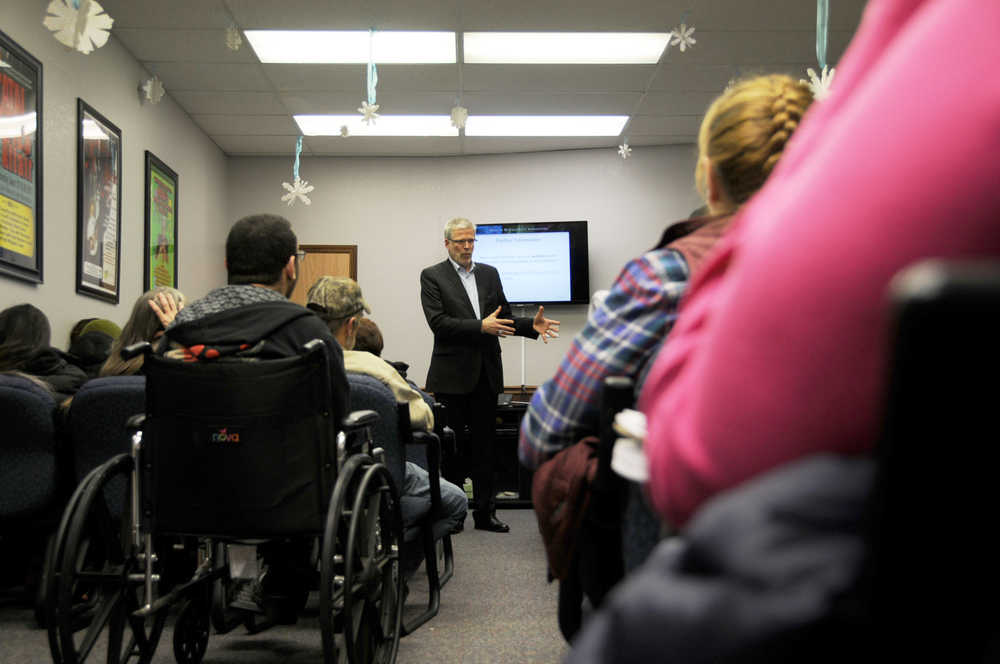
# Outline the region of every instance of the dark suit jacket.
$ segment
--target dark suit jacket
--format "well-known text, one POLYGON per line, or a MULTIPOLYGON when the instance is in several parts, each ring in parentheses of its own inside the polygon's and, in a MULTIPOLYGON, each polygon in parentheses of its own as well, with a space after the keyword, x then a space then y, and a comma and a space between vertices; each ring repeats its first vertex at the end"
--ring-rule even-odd
MULTIPOLYGON (((490 384, 496 393, 502 392, 503 380, 500 345, 497 336, 481 333, 481 319, 476 318, 471 302, 451 261, 447 259, 425 269, 420 274, 422 310, 434 335, 434 346, 426 383, 427 390, 434 393, 463 394, 472 392, 479 381, 481 371, 485 369, 490 384)), ((500 318, 513 319, 517 335, 535 338, 539 335, 532 327, 533 318, 514 318, 503 290, 498 272, 493 266, 476 262, 473 271, 476 280, 481 316, 486 317, 501 306, 500 318)))

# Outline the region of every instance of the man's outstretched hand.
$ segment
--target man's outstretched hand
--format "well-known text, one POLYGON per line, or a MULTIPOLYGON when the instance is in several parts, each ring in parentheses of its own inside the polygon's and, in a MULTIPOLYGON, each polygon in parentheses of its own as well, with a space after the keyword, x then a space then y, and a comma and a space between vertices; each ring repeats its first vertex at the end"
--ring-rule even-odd
POLYGON ((543 342, 548 343, 548 338, 558 338, 558 334, 560 323, 559 321, 550 319, 544 317, 544 307, 540 306, 533 320, 533 329, 538 332, 543 342))
POLYGON ((509 319, 498 319, 497 317, 501 310, 499 306, 494 312, 482 320, 481 329, 484 334, 494 335, 500 337, 513 335, 515 330, 513 326, 514 321, 509 319))

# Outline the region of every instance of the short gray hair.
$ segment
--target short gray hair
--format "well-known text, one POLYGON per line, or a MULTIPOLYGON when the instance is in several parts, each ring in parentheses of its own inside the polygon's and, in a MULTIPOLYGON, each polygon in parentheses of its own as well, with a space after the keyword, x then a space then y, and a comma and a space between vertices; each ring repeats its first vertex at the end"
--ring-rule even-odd
POLYGON ((444 227, 444 237, 447 241, 452 239, 452 235, 455 230, 470 229, 475 231, 476 225, 466 218, 459 217, 449 220, 444 227))

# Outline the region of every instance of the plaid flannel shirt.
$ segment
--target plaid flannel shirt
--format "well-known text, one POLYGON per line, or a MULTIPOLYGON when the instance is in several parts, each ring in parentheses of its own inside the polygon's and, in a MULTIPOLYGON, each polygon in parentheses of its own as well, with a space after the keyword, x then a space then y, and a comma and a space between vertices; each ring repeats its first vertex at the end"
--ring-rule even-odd
POLYGON ((544 383, 534 394, 520 427, 519 458, 524 466, 534 469, 556 453, 588 434, 597 434, 599 419, 599 401, 604 378, 613 374, 637 378, 675 322, 679 302, 688 285, 688 267, 680 252, 664 248, 649 252, 626 264, 604 300, 594 307, 585 326, 576 337, 553 378, 544 383))

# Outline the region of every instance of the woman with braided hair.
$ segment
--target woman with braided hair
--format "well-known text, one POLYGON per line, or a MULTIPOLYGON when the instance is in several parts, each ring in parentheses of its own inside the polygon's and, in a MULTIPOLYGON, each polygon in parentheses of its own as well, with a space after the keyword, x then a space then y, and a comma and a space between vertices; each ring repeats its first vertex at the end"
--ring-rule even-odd
POLYGON ((668 225, 655 248, 625 265, 606 297, 594 305, 583 330, 576 337, 555 375, 535 392, 520 428, 519 458, 524 465, 533 469, 561 450, 598 430, 600 389, 606 376, 627 376, 637 379, 673 325, 678 305, 691 277, 729 226, 736 211, 763 185, 813 98, 809 87, 785 75, 764 75, 732 83, 710 106, 701 125, 698 144, 699 154, 695 176, 698 191, 706 202, 708 215, 668 225))

